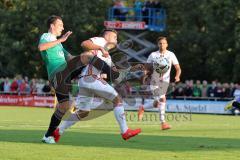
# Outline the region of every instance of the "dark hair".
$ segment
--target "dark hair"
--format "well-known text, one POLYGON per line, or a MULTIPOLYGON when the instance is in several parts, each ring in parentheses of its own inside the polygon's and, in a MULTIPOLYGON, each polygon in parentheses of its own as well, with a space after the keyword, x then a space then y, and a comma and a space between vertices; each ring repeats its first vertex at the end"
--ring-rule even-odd
POLYGON ((50 28, 50 25, 54 23, 57 19, 62 20, 62 18, 60 16, 52 15, 48 18, 47 23, 47 27, 50 28))
POLYGON ((161 36, 157 38, 157 44, 160 40, 164 40, 163 39, 167 41, 167 37, 161 36))
POLYGON ((101 34, 103 37, 105 33, 108 32, 112 32, 116 34, 118 34, 116 30, 114 29, 107 29, 109 28, 102 30, 101 34))

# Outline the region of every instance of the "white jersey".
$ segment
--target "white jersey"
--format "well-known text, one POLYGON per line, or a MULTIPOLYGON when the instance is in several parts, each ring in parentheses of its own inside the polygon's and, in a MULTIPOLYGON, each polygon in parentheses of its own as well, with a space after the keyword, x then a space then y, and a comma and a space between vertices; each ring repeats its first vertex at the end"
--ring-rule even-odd
MULTIPOLYGON (((95 75, 99 78, 100 78, 101 70, 99 70, 93 66, 89 64, 83 69, 81 76, 94 75, 95 75)), ((106 62, 109 66, 113 66, 112 60, 110 56, 110 55, 107 57, 103 57, 103 52, 102 54, 101 50, 92 50, 92 53, 98 57, 102 60, 106 62)), ((93 43, 93 44, 103 47, 107 44, 107 41, 102 37, 95 37, 90 39, 93 43)))
POLYGON ((147 60, 147 63, 150 63, 157 62, 158 59, 162 57, 167 58, 170 64, 170 67, 168 71, 162 75, 161 75, 154 70, 152 75, 151 78, 153 82, 153 80, 156 81, 163 81, 169 83, 170 81, 170 73, 172 65, 176 65, 179 64, 179 63, 174 53, 170 51, 167 50, 164 54, 159 52, 159 51, 152 52, 149 56, 147 60))

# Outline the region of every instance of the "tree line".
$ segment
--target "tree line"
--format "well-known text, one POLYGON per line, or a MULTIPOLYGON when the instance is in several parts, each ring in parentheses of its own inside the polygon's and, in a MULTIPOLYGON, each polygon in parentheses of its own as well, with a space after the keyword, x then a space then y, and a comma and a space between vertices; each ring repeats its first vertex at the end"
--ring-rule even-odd
MULTIPOLYGON (((193 0, 176 0, 172 1, 162 1, 164 7, 167 11, 167 29, 163 32, 157 33, 149 33, 149 37, 154 43, 158 36, 166 35, 169 40, 169 49, 175 52, 180 62, 183 72, 182 79, 217 80, 224 82, 230 81, 239 82, 240 74, 240 1, 236 0, 227 1, 225 0, 203 0, 199 1, 193 0)), ((106 18, 107 10, 112 4, 112 0, 50 0, 0 0, 0 77, 7 76, 13 76, 16 74, 21 74, 33 77, 47 78, 46 71, 37 48, 38 42, 41 34, 47 32, 46 21, 49 15, 55 14, 63 17, 65 31, 71 30, 73 33, 67 41, 63 45, 68 51, 74 55, 80 54, 82 50, 80 44, 82 41, 99 34, 104 27, 103 22, 106 18)))

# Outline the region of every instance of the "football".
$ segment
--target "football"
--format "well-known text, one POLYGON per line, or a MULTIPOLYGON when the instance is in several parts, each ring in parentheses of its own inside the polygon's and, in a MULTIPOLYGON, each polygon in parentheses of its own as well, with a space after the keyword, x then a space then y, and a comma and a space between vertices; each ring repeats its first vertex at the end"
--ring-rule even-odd
POLYGON ((153 63, 153 67, 156 72, 160 74, 162 74, 166 73, 169 69, 170 67, 170 63, 168 59, 163 57, 159 59, 158 59, 153 63))

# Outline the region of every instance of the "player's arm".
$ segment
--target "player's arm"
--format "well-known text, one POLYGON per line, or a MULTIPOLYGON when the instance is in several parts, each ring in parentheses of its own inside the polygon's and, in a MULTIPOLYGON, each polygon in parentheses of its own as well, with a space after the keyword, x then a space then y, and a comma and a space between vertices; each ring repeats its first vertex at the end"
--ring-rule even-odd
POLYGON ((60 43, 61 43, 59 39, 58 40, 50 42, 42 43, 38 45, 38 49, 39 51, 43 51, 55 46, 56 45, 60 43))
POLYGON ((39 51, 43 51, 53 47, 58 44, 66 41, 67 39, 72 33, 73 32, 69 31, 66 33, 60 38, 54 41, 49 42, 41 43, 38 45, 38 49, 39 51))
POLYGON ((174 65, 176 72, 175 78, 175 82, 179 82, 180 80, 181 72, 181 68, 179 64, 175 64, 177 65, 174 65))
POLYGON ((100 51, 104 54, 102 55, 109 55, 109 53, 102 47, 93 43, 91 40, 86 40, 81 43, 81 47, 86 51, 93 50, 102 50, 100 51))

